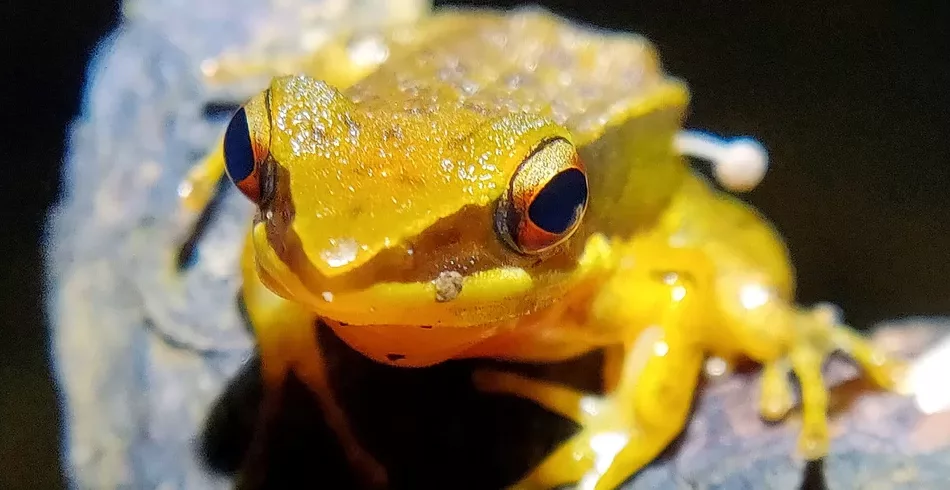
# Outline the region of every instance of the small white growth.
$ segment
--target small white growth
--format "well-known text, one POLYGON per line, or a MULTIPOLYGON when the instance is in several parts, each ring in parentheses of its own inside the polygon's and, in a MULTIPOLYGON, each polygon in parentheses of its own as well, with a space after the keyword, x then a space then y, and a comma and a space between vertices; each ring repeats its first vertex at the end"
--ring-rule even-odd
POLYGON ((946 336, 942 341, 919 357, 911 365, 902 390, 913 395, 920 411, 926 414, 932 414, 950 410, 950 389, 947 389, 947 373, 950 373, 950 336, 946 336))
POLYGON ((768 167, 768 152, 762 145, 753 139, 745 137, 727 140, 712 134, 697 131, 683 130, 676 136, 675 143, 678 151, 685 155, 709 161, 713 167, 713 172, 718 182, 732 192, 746 192, 755 188, 763 179, 768 167))

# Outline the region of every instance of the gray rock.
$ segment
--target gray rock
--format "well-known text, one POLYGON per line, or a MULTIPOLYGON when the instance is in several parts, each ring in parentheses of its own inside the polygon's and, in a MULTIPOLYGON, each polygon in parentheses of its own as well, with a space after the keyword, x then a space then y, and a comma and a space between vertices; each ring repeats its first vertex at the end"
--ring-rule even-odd
MULTIPOLYGON (((64 427, 63 455, 70 485, 76 488, 225 488, 233 483, 221 470, 232 468, 245 425, 241 405, 253 416, 253 344, 235 302, 239 285, 236 263, 250 204, 226 187, 184 272, 175 272, 176 246, 198 217, 177 215, 176 185, 222 130, 223 118, 207 111, 208 103, 241 98, 249 86, 206 86, 199 75, 202 61, 236 51, 247 57, 294 49, 303 29, 315 32, 342 26, 341 17, 372 23, 386 17, 399 2, 298 0, 272 3, 264 0, 142 0, 126 2, 123 25, 101 44, 91 66, 81 114, 72 125, 64 177, 66 191, 51 216, 47 236, 48 309, 52 327, 55 370, 61 392, 64 427), (250 389, 232 381, 251 380, 250 389)), ((338 344, 339 364, 360 366, 338 381, 367 437, 396 471, 394 481, 416 489, 437 484, 443 476, 462 481, 457 488, 489 487, 525 468, 572 428, 521 400, 475 401, 468 384, 467 363, 456 363, 421 374, 391 371, 367 364, 338 344), (491 435, 493 426, 507 426, 507 432, 491 435)), ((802 463, 793 458, 796 423, 766 426, 755 415, 751 377, 738 375, 706 388, 681 444, 635 478, 628 488, 798 488, 802 479, 802 463)), ((842 431, 825 463, 830 488, 944 488, 950 480, 950 420, 945 413, 925 416, 908 399, 866 392, 836 418, 842 431)), ((303 476, 331 482, 335 459, 307 460, 302 447, 321 446, 319 428, 313 437, 272 449, 278 466, 304 458, 303 476)), ((900 350, 912 355, 950 328, 946 321, 895 324, 900 350)), ((286 433, 308 435, 291 416, 286 433)), ((838 365, 839 381, 854 375, 838 365)), ((420 9, 426 2, 405 0, 420 9)))

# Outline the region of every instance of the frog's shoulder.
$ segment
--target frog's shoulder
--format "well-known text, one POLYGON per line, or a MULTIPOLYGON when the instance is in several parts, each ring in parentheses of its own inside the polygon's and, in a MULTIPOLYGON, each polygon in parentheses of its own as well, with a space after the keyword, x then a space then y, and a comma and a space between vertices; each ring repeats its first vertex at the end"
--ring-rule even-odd
POLYGON ((375 39, 385 47, 377 56, 386 58, 377 68, 348 89, 348 95, 358 102, 411 100, 415 103, 427 99, 442 107, 453 102, 467 109, 489 116, 520 112, 531 112, 548 117, 568 128, 580 142, 593 140, 608 126, 663 107, 681 110, 688 100, 686 84, 664 72, 654 45, 641 35, 604 29, 577 23, 540 8, 532 7, 505 12, 501 11, 457 8, 442 10, 414 25, 391 29, 375 39))

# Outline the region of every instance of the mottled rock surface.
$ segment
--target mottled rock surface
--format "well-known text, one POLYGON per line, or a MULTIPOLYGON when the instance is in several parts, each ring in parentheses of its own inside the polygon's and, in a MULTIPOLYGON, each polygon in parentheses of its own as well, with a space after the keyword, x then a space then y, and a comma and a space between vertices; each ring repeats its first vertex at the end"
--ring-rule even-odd
MULTIPOLYGON (((102 43, 91 67, 82 111, 72 127, 64 178, 66 192, 51 218, 48 239, 49 308, 65 427, 63 453, 70 483, 77 488, 225 488, 232 484, 226 472, 239 458, 260 389, 254 382, 253 344, 235 302, 239 285, 235 267, 250 206, 230 187, 224 191, 183 273, 175 274, 175 246, 195 217, 176 215, 176 185, 221 131, 225 115, 213 105, 248 93, 249 86, 207 86, 200 76, 204 60, 215 57, 293 51, 302 37, 319 43, 321 29, 343 26, 342 18, 376 22, 401 3, 384 1, 140 0, 127 2, 122 27, 102 43)), ((469 382, 470 363, 454 363, 435 369, 411 372, 374 366, 336 342, 336 380, 368 443, 392 469, 393 482, 404 488, 493 488, 539 458, 573 428, 521 399, 476 396, 469 382)), ((630 488, 797 488, 802 482, 802 463, 793 457, 797 422, 771 426, 761 423, 754 412, 755 388, 747 374, 707 385, 682 442, 630 484, 630 488)), ((923 416, 911 399, 868 393, 853 381, 840 390, 843 405, 835 417, 836 439, 824 467, 830 488, 950 488, 950 413, 923 416)), ((293 396, 268 458, 276 478, 301 474, 335 489, 345 486, 338 455, 312 414, 312 401, 303 390, 290 386, 293 396)), ((908 354, 918 353, 950 330, 950 321, 909 321, 892 325, 886 344, 908 354)), ((854 374, 841 364, 831 367, 840 381, 854 374)), ((565 374, 596 358, 557 368, 565 374)), ((425 2, 405 0, 421 9, 425 2)))

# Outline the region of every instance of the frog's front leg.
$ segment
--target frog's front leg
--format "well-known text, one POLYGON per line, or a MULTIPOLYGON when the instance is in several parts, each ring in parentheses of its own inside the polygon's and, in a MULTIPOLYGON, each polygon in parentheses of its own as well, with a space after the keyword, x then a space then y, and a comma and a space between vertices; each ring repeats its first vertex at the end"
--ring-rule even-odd
POLYGON ((648 268, 633 268, 620 272, 607 284, 593 307, 592 319, 616 326, 623 349, 619 361, 605 363, 605 378, 611 380, 612 390, 604 396, 585 395, 567 387, 497 371, 478 372, 475 382, 482 390, 514 394, 534 400, 543 406, 578 423, 582 428, 513 487, 519 489, 547 489, 578 481, 580 489, 606 490, 616 488, 659 455, 683 429, 687 420, 704 359, 704 353, 695 332, 711 315, 703 298, 705 278, 700 276, 705 260, 699 253, 672 250, 661 256, 648 268))
POLYGON ((265 450, 267 428, 280 409, 283 389, 288 376, 292 373, 314 393, 327 423, 337 437, 351 465, 368 487, 375 488, 385 486, 387 472, 362 446, 352 430, 349 420, 336 398, 330 383, 314 314, 298 305, 275 294, 262 283, 254 265, 253 256, 246 251, 242 265, 244 282, 242 291, 249 318, 254 330, 260 358, 264 389, 264 397, 257 428, 252 445, 245 458, 245 472, 253 476, 253 470, 246 471, 265 458, 260 458, 260 452, 265 450))
POLYGON ((840 352, 853 360, 875 386, 897 392, 905 369, 904 363, 874 348, 868 340, 839 321, 837 313, 828 307, 802 308, 784 299, 754 274, 738 274, 720 276, 718 295, 723 318, 724 338, 733 339, 734 345, 725 346, 710 337, 710 352, 734 351, 737 347, 743 354, 762 363, 764 367, 760 381, 760 412, 764 419, 774 421, 782 419, 792 408, 793 400, 788 374, 794 373, 800 385, 802 418, 799 452, 808 460, 819 459, 827 454, 829 443, 827 421, 828 391, 823 379, 822 368, 831 353, 840 352))

